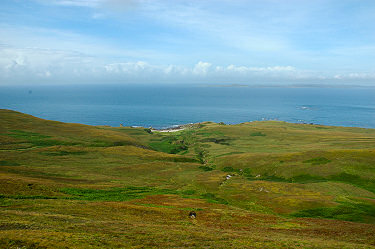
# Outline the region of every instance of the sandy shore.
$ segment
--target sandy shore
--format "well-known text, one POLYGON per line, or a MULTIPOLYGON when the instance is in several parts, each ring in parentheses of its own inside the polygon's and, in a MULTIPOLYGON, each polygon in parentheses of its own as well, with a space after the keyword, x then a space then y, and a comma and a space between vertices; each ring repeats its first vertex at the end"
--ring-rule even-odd
POLYGON ((179 129, 170 129, 160 130, 156 130, 154 131, 163 132, 175 132, 185 130, 185 128, 181 128, 179 129))
POLYGON ((187 129, 184 127, 177 127, 175 128, 170 128, 158 130, 157 129, 153 129, 150 131, 155 132, 174 132, 181 131, 187 129))

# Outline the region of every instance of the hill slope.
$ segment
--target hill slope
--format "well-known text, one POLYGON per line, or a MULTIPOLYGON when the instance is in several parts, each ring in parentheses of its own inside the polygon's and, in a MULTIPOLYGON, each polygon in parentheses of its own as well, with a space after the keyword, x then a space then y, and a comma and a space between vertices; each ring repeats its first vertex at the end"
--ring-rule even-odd
POLYGON ((206 247, 223 248, 256 247, 357 248, 375 248, 375 130, 368 129, 296 124, 280 122, 254 122, 235 125, 227 125, 208 122, 187 126, 183 131, 164 133, 142 128, 118 127, 98 127, 44 120, 9 110, 0 110, 0 248, 62 248, 175 247, 206 247), (187 218, 190 210, 197 211, 197 219, 187 218))

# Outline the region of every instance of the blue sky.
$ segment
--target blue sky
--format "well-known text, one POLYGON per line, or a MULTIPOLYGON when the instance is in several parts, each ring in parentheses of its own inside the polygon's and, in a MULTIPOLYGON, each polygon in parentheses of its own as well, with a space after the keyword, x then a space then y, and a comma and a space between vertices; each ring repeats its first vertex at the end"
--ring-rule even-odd
POLYGON ((332 84, 375 85, 375 0, 207 0, 203 1, 163 0, 0 0, 0 85, 30 84, 131 83, 151 83, 184 84, 189 83, 212 84, 247 84, 251 85, 272 84, 332 84))

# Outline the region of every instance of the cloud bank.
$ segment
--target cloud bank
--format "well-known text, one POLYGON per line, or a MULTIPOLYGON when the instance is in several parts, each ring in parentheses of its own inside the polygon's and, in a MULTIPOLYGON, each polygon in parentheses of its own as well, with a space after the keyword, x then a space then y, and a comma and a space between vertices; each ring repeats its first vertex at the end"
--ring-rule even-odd
POLYGON ((364 0, 358 5, 355 0, 348 0, 349 6, 338 0, 297 1, 251 0, 238 1, 218 0, 213 1, 131 0, 31 0, 21 4, 17 1, 7 1, 0 2, 0 85, 25 84, 126 83, 167 83, 240 84, 304 83, 309 82, 347 84, 375 85, 375 15, 375 3, 371 0, 364 0))
POLYGON ((211 62, 201 61, 189 66, 171 64, 165 65, 153 64, 146 61, 124 61, 107 63, 97 58, 80 53, 61 50, 30 48, 19 49, 4 46, 0 48, 0 79, 1 85, 18 84, 57 84, 98 83, 102 82, 109 83, 148 83, 152 84, 165 83, 195 83, 230 84, 241 83, 257 85, 261 82, 276 83, 290 83, 308 80, 312 81, 331 80, 338 82, 346 82, 352 80, 375 80, 375 74, 367 73, 352 73, 328 75, 324 73, 307 71, 289 65, 283 66, 278 65, 265 67, 252 67, 241 65, 217 65, 211 62))

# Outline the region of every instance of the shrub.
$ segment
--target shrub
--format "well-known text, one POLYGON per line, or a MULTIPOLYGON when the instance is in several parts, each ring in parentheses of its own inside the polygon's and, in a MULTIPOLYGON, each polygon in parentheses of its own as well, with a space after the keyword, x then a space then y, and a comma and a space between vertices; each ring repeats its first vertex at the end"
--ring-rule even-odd
POLYGON ((180 192, 185 195, 192 195, 196 193, 196 191, 194 190, 187 190, 180 192))
POLYGON ((314 158, 307 160, 303 161, 303 163, 311 163, 313 165, 317 165, 326 164, 332 161, 324 157, 316 157, 318 158, 314 158))
POLYGON ((16 162, 11 161, 7 161, 3 160, 4 161, 0 161, 0 166, 19 166, 20 164, 16 162))
POLYGON ((251 136, 265 136, 267 135, 261 132, 254 132, 249 135, 251 136))
POLYGON ((212 171, 213 169, 213 168, 206 166, 199 166, 199 168, 205 171, 212 171))
POLYGON ((323 218, 336 219, 348 221, 361 222, 366 222, 369 217, 375 218, 375 206, 365 203, 359 203, 343 202, 339 205, 334 207, 326 207, 311 209, 302 210, 292 214, 292 216, 297 217, 306 217, 323 218))
POLYGON ((223 168, 222 171, 225 172, 232 172, 236 171, 233 167, 229 166, 227 166, 223 168))
POLYGON ((212 193, 204 193, 206 194, 202 194, 201 197, 205 199, 209 202, 213 203, 228 204, 228 203, 225 199, 218 197, 214 196, 216 195, 212 193))

